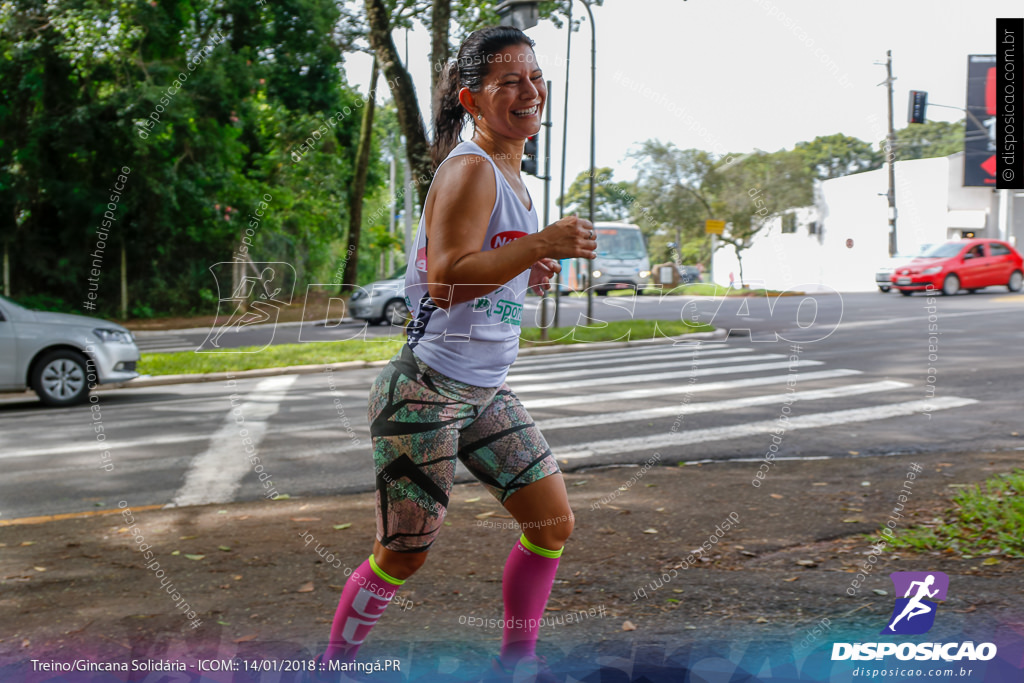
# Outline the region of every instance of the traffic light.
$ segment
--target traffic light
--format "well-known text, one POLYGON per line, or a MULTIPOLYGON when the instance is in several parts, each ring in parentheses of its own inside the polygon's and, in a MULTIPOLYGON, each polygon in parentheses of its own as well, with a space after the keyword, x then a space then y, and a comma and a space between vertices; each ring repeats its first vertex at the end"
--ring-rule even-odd
POLYGON ((922 124, 926 122, 927 92, 921 91, 911 90, 909 94, 908 123, 913 123, 922 124))
POLYGON ((975 237, 975 232, 970 230, 962 230, 961 233, 961 239, 971 239, 975 237))
POLYGON ((537 135, 527 138, 524 149, 521 166, 522 172, 532 175, 538 176, 538 164, 537 160, 538 152, 538 142, 537 135))

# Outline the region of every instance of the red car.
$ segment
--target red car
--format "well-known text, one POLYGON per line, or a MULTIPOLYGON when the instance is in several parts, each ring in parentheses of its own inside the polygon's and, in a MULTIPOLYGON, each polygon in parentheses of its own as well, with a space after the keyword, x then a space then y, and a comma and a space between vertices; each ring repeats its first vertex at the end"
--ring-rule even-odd
POLYGON ((1007 242, 990 239, 963 239, 939 244, 906 265, 896 268, 891 277, 892 286, 908 297, 915 291, 938 290, 944 295, 954 295, 962 288, 971 292, 990 286, 1005 286, 1012 292, 1020 292, 1024 278, 1021 254, 1007 242))

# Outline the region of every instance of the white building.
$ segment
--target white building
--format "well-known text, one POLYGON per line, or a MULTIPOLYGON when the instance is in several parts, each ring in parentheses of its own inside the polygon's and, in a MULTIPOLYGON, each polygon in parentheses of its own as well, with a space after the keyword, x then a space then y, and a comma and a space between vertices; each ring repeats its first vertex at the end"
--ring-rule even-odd
MULTIPOLYGON (((825 286, 841 292, 875 291, 874 275, 877 268, 888 260, 888 172, 885 168, 824 181, 815 188, 816 206, 797 209, 774 219, 755 237, 753 246, 742 253, 744 282, 776 289, 812 290, 825 286)), ((902 252, 911 252, 921 245, 960 238, 964 231, 974 231, 975 236, 1004 239, 1019 247, 1017 235, 1024 241, 1024 192, 981 187, 962 187, 963 153, 947 157, 895 162, 898 248, 902 252)), ((732 245, 720 244, 714 256, 714 281, 728 285, 730 272, 739 287, 739 266, 732 245)))

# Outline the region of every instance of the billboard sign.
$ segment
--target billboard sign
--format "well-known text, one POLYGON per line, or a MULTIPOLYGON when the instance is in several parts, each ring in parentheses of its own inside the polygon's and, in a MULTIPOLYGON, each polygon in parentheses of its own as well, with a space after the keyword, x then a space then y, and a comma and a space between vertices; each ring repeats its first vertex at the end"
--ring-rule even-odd
POLYGON ((970 55, 968 59, 967 86, 967 110, 965 139, 964 172, 964 186, 996 186, 996 149, 993 136, 996 116, 996 98, 997 64, 995 55, 970 55))

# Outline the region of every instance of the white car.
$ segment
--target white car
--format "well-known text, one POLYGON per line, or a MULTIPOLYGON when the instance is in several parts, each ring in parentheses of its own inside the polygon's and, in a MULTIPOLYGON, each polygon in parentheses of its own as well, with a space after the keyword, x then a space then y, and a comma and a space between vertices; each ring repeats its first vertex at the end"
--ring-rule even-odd
POLYGON ((372 324, 406 325, 411 315, 405 297, 405 278, 406 266, 402 266, 387 279, 374 282, 356 290, 349 299, 350 313, 353 318, 365 320, 372 324))
POLYGON ((875 278, 876 284, 881 292, 886 293, 892 289, 891 278, 894 271, 898 268, 906 265, 916 258, 922 255, 935 245, 930 244, 924 244, 911 253, 899 253, 877 269, 875 278))
POLYGON ((94 317, 29 310, 0 295, 0 391, 22 391, 31 387, 43 403, 50 406, 69 406, 85 403, 91 389, 98 384, 126 382, 139 376, 136 367, 140 354, 132 333, 122 326, 94 317))

